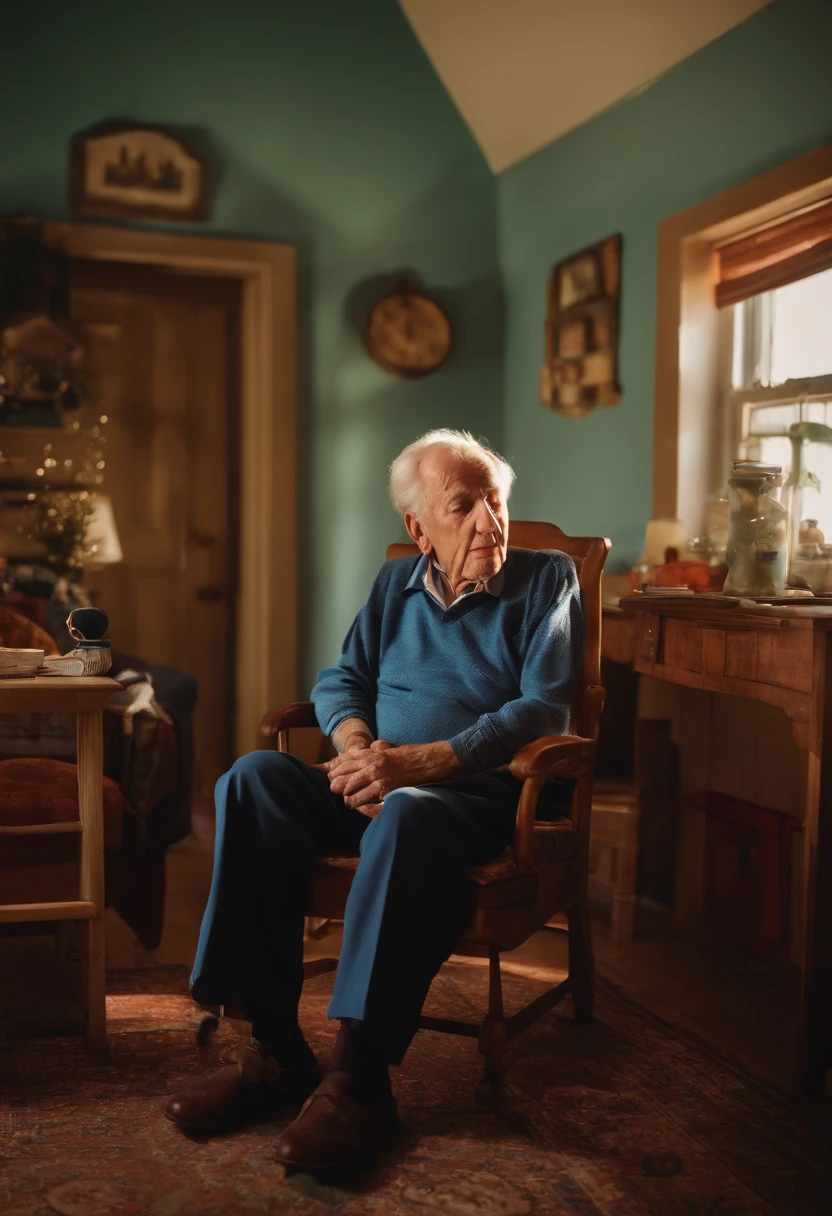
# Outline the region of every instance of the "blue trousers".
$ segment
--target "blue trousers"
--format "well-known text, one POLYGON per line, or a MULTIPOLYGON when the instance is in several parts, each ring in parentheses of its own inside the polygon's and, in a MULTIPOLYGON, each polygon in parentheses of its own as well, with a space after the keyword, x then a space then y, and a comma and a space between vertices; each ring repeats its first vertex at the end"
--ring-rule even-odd
POLYGON ((429 786, 402 788, 387 796, 379 816, 372 820, 345 806, 342 797, 331 794, 327 776, 292 756, 258 750, 239 759, 217 784, 214 871, 191 980, 195 999, 205 1004, 264 1005, 285 1019, 295 1019, 303 981, 303 931, 309 873, 316 855, 360 850, 361 857, 346 907, 342 945, 329 1017, 361 1022, 391 1064, 400 1062, 418 1026, 420 1011, 434 975, 452 952, 470 915, 474 889, 467 871, 497 856, 511 841, 520 784, 508 774, 486 774, 429 786))

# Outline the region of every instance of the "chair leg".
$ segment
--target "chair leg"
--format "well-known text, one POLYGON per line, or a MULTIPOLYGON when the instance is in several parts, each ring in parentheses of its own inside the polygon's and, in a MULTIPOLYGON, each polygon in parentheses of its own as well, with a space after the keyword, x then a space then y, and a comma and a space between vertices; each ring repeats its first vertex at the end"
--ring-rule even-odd
POLYGON ((200 1004, 201 1016, 196 1032, 196 1041, 198 1046, 202 1047, 210 1045, 222 1019, 245 1023, 247 1019, 242 1009, 236 1006, 221 1004, 216 1005, 200 1004))
POLYGON ((480 1053, 485 1057, 485 1065, 481 1079, 475 1090, 475 1100, 482 1105, 495 1104, 503 1098, 505 1083, 505 1066, 508 1042, 507 1025, 504 1016, 499 951, 492 946, 489 951, 489 999, 487 1015, 481 1025, 478 1044, 480 1053))
POLYGON ((578 1022, 585 1023, 592 1020, 594 1008, 594 959, 592 947, 590 923, 587 904, 584 900, 573 905, 568 912, 568 938, 569 972, 575 1017, 578 1022))
POLYGON ((203 1012, 196 1033, 196 1044, 201 1047, 210 1045, 216 1032, 219 1028, 220 1020, 223 1015, 223 1005, 215 1006, 201 1006, 203 1012))
POLYGON ((105 957, 106 947, 103 909, 97 917, 83 920, 80 925, 82 938, 81 945, 86 1041, 87 1047, 92 1050, 107 1050, 106 1013, 105 957))

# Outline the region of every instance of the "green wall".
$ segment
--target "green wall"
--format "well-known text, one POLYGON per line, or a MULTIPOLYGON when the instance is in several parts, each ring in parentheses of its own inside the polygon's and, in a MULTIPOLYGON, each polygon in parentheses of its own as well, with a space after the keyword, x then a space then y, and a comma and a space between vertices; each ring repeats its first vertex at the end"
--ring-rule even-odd
POLYGON ((121 119, 169 126, 188 136, 216 169, 217 182, 211 220, 199 231, 296 244, 299 260, 300 397, 303 544, 308 555, 302 577, 303 682, 336 656, 345 631, 399 525, 385 497, 385 467, 402 446, 431 425, 462 425, 501 443, 502 322, 497 257, 496 183, 394 0, 143 0, 140 4, 117 0, 27 0, 5 14, 0 82, 0 212, 59 218, 65 215, 70 135, 102 120, 121 119), (456 331, 456 351, 442 370, 421 382, 400 382, 373 366, 362 349, 358 325, 365 306, 401 268, 412 268, 448 307, 456 331))
POLYGON ((641 548, 644 526, 651 513, 653 383, 658 225, 664 218, 832 139, 832 3, 828 0, 779 0, 743 25, 702 50, 650 86, 500 176, 499 182, 500 246, 506 305, 504 428, 506 453, 518 473, 512 508, 516 517, 554 519, 570 530, 607 533, 614 542, 609 569, 631 564, 641 548), (599 409, 582 420, 567 420, 541 407, 536 393, 542 357, 546 278, 553 262, 616 231, 623 232, 623 262, 620 363, 623 398, 616 408, 599 409))
POLYGON ((637 555, 650 509, 657 232, 661 219, 832 138, 832 4, 827 0, 780 0, 643 90, 494 180, 394 0, 182 0, 108 1, 27 0, 5 23, 0 91, 0 211, 64 217, 69 139, 77 130, 113 118, 178 128, 209 160, 216 173, 212 218, 198 231, 295 244, 299 260, 301 537, 305 555, 301 593, 303 684, 333 657, 387 544, 399 528, 384 495, 385 466, 403 445, 432 425, 466 426, 505 449, 519 474, 512 509, 518 517, 556 519, 568 529, 607 532, 614 540, 613 564, 626 565, 637 555), (548 270, 560 258, 617 230, 624 235, 620 405, 572 422, 541 408, 537 398, 548 270), (375 367, 363 352, 358 325, 368 304, 402 268, 413 268, 448 307, 456 330, 456 350, 444 369, 420 383, 398 382, 375 367))

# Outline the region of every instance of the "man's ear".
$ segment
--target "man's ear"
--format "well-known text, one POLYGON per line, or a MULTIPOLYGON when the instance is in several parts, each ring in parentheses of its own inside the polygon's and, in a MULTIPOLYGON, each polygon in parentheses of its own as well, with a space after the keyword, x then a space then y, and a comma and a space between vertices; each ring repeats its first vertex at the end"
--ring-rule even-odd
POLYGON ((404 522, 408 533, 412 540, 416 543, 423 554, 428 555, 432 552, 432 546, 422 524, 414 513, 409 511, 404 513, 404 522))

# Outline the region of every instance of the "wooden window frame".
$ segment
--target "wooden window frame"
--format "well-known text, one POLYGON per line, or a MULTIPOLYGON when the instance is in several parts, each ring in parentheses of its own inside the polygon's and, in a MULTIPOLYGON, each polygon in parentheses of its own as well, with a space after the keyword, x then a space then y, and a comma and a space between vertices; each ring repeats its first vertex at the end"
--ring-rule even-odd
POLYGON ((720 488, 728 470, 720 467, 722 391, 719 360, 724 357, 724 333, 715 297, 717 246, 735 236, 788 215, 832 195, 832 144, 828 144, 664 220, 659 229, 653 472, 653 515, 682 519, 691 535, 702 531, 706 495, 720 488))

